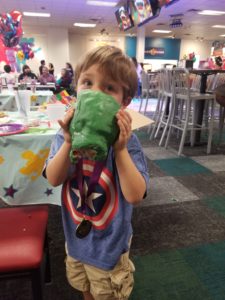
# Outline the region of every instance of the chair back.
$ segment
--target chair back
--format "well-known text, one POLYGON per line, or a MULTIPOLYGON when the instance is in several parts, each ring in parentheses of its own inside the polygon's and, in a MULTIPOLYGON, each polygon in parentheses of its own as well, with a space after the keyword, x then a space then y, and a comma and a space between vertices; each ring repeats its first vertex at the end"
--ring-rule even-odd
POLYGON ((225 82, 225 73, 218 73, 215 75, 215 79, 212 87, 212 90, 214 90, 218 87, 224 84, 225 82))
POLYGON ((187 68, 176 68, 174 69, 173 70, 173 84, 174 90, 176 94, 179 94, 179 96, 182 96, 190 98, 190 74, 187 68))
POLYGON ((149 78, 147 73, 143 70, 141 73, 141 80, 142 86, 142 90, 148 90, 149 88, 149 78))
POLYGON ((173 79, 173 73, 171 69, 165 69, 167 68, 163 69, 163 74, 162 79, 163 77, 164 94, 167 96, 172 97, 173 91, 172 85, 173 79))

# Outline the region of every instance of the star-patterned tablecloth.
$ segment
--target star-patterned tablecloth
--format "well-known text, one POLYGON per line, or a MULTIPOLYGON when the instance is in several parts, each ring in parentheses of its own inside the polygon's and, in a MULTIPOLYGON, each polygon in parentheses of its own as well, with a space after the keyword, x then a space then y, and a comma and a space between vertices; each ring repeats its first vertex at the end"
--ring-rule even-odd
POLYGON ((51 142, 55 134, 57 129, 45 127, 46 128, 37 127, 35 128, 30 128, 29 130, 19 134, 4 136, 0 136, 0 196, 7 204, 12 205, 43 203, 60 204, 61 186, 54 189, 42 175, 42 170, 50 149, 51 142))

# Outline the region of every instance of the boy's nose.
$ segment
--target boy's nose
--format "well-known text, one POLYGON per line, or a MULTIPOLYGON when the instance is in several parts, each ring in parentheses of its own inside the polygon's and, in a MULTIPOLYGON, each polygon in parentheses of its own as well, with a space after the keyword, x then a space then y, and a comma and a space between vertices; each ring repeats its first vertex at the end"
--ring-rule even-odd
POLYGON ((102 89, 100 85, 98 84, 94 84, 92 87, 93 90, 98 91, 102 91, 102 89))

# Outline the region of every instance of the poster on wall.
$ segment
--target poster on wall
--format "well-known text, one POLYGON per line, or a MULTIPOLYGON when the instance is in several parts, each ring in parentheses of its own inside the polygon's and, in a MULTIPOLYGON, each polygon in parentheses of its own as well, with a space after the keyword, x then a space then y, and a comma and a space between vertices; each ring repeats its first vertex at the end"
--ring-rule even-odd
POLYGON ((211 57, 212 56, 223 56, 224 54, 225 42, 221 41, 214 41, 212 45, 211 57))
POLYGON ((147 55, 151 57, 158 56, 163 57, 165 54, 165 50, 164 48, 156 47, 149 47, 151 48, 146 48, 145 51, 145 55, 147 55))

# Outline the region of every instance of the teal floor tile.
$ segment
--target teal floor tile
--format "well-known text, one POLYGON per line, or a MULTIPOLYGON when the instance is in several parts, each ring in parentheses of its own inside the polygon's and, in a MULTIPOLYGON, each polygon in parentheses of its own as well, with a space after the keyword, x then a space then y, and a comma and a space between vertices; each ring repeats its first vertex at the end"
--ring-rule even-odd
POLYGON ((204 245, 190 249, 184 249, 180 251, 182 254, 185 260, 192 269, 199 279, 203 285, 207 288, 208 292, 213 300, 225 300, 225 254, 225 241, 219 243, 204 245))
POLYGON ((218 214, 223 216, 224 218, 225 216, 225 195, 223 196, 211 197, 204 199, 204 203, 209 207, 216 211, 218 214))
POLYGON ((143 256, 137 256, 133 258, 136 269, 135 276, 135 284, 131 299, 132 300, 138 300, 143 299, 148 300, 224 300, 225 298, 225 241, 223 242, 208 244, 176 250, 160 252, 143 256))
POLYGON ((185 260, 179 251, 169 251, 135 258, 134 261, 136 269, 135 276, 135 286, 130 300, 138 300, 142 299, 149 300, 204 300, 212 300, 206 287, 201 282, 192 269, 185 260))
POLYGON ((202 173, 206 174, 207 173, 211 174, 211 171, 193 160, 189 158, 185 157, 186 158, 180 157, 178 158, 164 159, 158 160, 154 160, 154 164, 155 162, 160 168, 163 171, 168 175, 171 176, 182 176, 193 175, 202 173))

